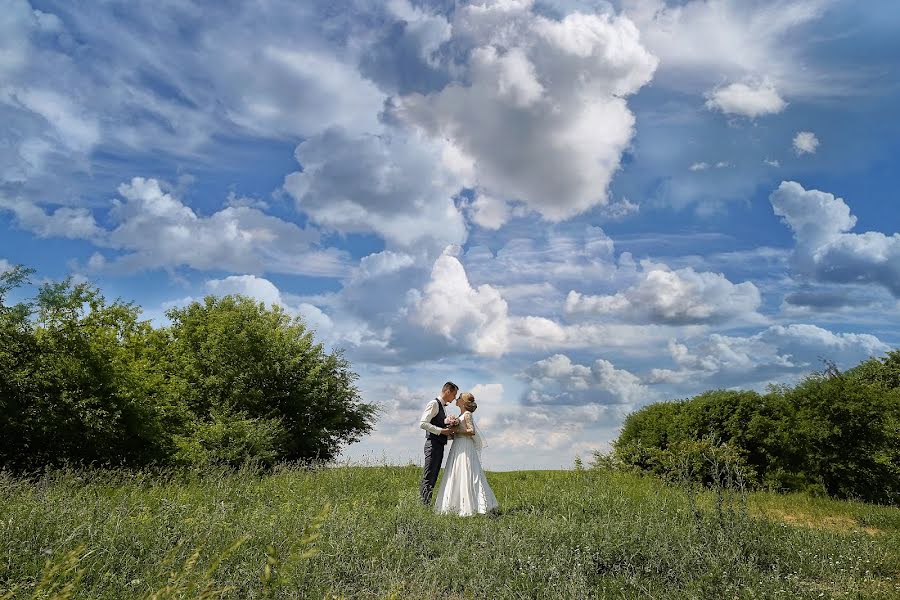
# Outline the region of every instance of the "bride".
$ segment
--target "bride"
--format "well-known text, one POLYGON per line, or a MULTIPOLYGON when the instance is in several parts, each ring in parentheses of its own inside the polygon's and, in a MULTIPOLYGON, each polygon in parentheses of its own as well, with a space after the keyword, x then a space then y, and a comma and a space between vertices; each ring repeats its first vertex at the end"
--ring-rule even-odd
POLYGON ((438 491, 434 511, 441 513, 450 513, 462 516, 467 516, 477 513, 484 514, 499 507, 498 502, 488 483, 480 462, 480 451, 484 444, 480 433, 475 424, 472 413, 478 408, 473 394, 467 392, 460 395, 455 402, 461 413, 453 430, 454 434, 452 445, 444 469, 444 476, 438 491))

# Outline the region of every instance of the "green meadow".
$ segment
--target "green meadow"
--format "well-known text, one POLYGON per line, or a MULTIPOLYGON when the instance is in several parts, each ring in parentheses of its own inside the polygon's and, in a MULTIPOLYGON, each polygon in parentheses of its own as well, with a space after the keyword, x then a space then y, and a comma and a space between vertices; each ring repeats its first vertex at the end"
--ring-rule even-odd
POLYGON ((340 467, 315 469, 283 468, 266 473, 253 470, 156 473, 108 470, 60 470, 29 480, 0 473, 0 598, 602 598, 900 598, 900 508, 833 500, 798 494, 787 495, 729 490, 698 490, 625 473, 595 470, 497 472, 488 476, 503 509, 496 515, 465 518, 435 515, 417 502, 418 467, 340 467))

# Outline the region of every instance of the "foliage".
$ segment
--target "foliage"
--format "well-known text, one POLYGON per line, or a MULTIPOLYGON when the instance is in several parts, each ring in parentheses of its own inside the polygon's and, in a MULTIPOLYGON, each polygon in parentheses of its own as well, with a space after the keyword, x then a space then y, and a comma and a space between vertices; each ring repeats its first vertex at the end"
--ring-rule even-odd
POLYGON ((6 306, 8 292, 28 282, 31 271, 18 267, 0 274, 0 465, 23 472, 66 463, 119 465, 212 464, 237 465, 248 459, 267 464, 283 460, 331 460, 343 445, 357 440, 371 429, 372 406, 361 401, 349 363, 338 353, 327 353, 299 319, 292 319, 277 307, 268 308, 244 297, 209 298, 169 312, 172 325, 156 328, 141 318, 138 306, 118 300, 109 303, 95 286, 69 280, 41 285, 33 301, 6 306))
POLYGON ((609 454, 595 452, 591 467, 606 470, 631 470, 637 472, 647 472, 673 483, 693 482, 711 486, 721 484, 723 473, 727 471, 743 487, 756 480, 756 472, 746 459, 746 453, 734 445, 723 443, 717 443, 714 439, 706 437, 698 440, 686 439, 671 443, 665 448, 658 448, 634 442, 626 444, 617 444, 615 453, 609 454))
MULTIPOLYGON (((628 416, 615 445, 615 459, 620 466, 669 477, 674 455, 697 450, 684 443, 715 439, 733 449, 747 467, 749 483, 779 490, 803 490, 884 503, 900 502, 900 351, 894 351, 881 359, 873 358, 844 373, 829 365, 825 372, 812 374, 794 386, 771 387, 765 395, 752 391, 718 390, 705 392, 687 400, 649 405, 628 416)), ((610 457, 602 457, 597 464, 609 468, 610 457)))
POLYGON ((228 296, 222 298, 210 297, 166 313, 173 323, 167 330, 169 342, 168 386, 199 420, 200 445, 208 449, 217 461, 233 451, 226 448, 214 449, 216 445, 240 444, 246 447, 253 457, 268 462, 274 460, 332 460, 342 444, 356 441, 371 428, 372 406, 359 402, 358 391, 353 384, 357 377, 339 353, 328 354, 299 319, 292 319, 277 305, 269 309, 247 298, 228 296))
MULTIPOLYGON (((894 381, 880 378, 886 369, 874 369, 870 362, 862 371, 830 376, 819 374, 811 376, 784 394, 797 409, 798 435, 807 451, 804 455, 804 467, 829 494, 846 498, 855 497, 878 502, 896 502, 900 500, 900 387, 888 388, 894 381)), ((892 364, 890 360, 882 364, 890 369, 892 364)))
POLYGON ((152 597, 193 598, 210 589, 223 598, 510 598, 787 598, 810 599, 829 597, 892 599, 900 594, 900 509, 793 494, 742 491, 724 463, 709 462, 705 468, 721 475, 711 486, 664 485, 654 478, 596 470, 488 473, 503 510, 498 516, 462 518, 438 515, 420 505, 416 488, 422 470, 415 467, 278 468, 266 475, 246 467, 147 473, 142 470, 58 470, 25 480, 0 473, 0 557, 15 557, 0 568, 0 596, 17 585, 20 597, 29 598, 53 564, 65 565, 70 552, 77 558, 77 570, 54 569, 55 591, 70 583, 73 597, 102 600, 152 597))

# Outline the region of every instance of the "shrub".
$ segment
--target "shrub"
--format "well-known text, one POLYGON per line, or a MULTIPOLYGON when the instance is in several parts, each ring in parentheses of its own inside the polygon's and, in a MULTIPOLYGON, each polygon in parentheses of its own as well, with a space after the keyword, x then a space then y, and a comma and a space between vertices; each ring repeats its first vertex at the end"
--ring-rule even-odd
POLYGON ((752 391, 712 390, 683 401, 651 404, 628 416, 618 440, 614 444, 616 461, 626 467, 670 478, 672 459, 698 461, 686 457, 709 451, 692 445, 706 439, 720 440, 743 461, 748 482, 773 489, 798 490, 892 504, 900 499, 900 351, 894 351, 882 359, 871 359, 842 374, 831 363, 824 372, 812 374, 795 386, 771 387, 765 395, 752 391))
POLYGON ((300 320, 241 296, 213 297, 168 312, 172 325, 154 329, 135 305, 117 300, 111 304, 91 284, 66 281, 41 286, 34 301, 6 306, 7 293, 26 282, 31 271, 18 267, 0 274, 0 466, 18 470, 32 470, 63 463, 134 465, 186 463, 237 464, 248 459, 268 465, 280 460, 330 460, 346 445, 371 430, 375 407, 362 401, 354 384, 357 376, 339 352, 327 352, 300 320))

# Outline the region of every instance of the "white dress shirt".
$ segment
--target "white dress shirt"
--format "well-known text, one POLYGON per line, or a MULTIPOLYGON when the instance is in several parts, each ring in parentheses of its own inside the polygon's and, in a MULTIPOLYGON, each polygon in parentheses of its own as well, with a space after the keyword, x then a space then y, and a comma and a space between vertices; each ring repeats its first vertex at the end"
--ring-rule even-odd
POLYGON ((436 426, 429 422, 438 414, 439 410, 438 403, 442 402, 439 398, 435 398, 429 402, 424 411, 420 420, 420 428, 436 435, 441 435, 442 427, 436 426))

